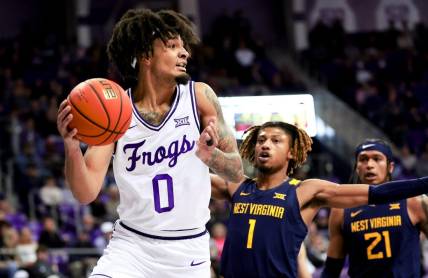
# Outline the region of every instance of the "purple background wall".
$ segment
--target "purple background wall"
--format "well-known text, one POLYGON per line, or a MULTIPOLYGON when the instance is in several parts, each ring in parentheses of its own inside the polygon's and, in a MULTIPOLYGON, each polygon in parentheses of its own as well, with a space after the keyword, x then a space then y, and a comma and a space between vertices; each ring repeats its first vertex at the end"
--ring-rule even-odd
POLYGON ((265 0, 235 0, 231 1, 227 0, 199 0, 201 19, 201 28, 203 35, 210 31, 211 25, 215 17, 219 15, 224 11, 226 11, 230 14, 239 9, 244 10, 244 16, 250 20, 255 36, 263 39, 267 43, 280 39, 284 34, 284 22, 282 18, 283 10, 281 1, 265 0))
MULTIPOLYGON (((376 25, 376 9, 381 1, 382 0, 345 0, 348 4, 354 13, 356 18, 357 28, 362 31, 366 31, 375 29, 376 25)), ((404 0, 413 2, 419 11, 419 14, 421 21, 428 25, 428 1, 424 0, 404 0)), ((307 9, 306 10, 306 16, 308 19, 315 5, 315 3, 320 0, 305 0, 307 9)))

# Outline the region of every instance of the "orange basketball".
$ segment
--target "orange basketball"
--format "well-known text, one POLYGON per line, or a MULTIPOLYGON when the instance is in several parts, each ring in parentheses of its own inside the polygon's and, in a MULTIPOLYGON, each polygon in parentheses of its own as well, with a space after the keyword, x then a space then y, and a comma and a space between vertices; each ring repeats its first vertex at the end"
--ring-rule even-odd
POLYGON ((82 82, 72 89, 68 97, 68 102, 71 106, 71 111, 73 118, 69 127, 77 129, 77 139, 89 145, 106 145, 117 141, 122 137, 129 127, 132 114, 132 105, 129 97, 121 86, 111 80, 100 78, 93 78, 82 82))

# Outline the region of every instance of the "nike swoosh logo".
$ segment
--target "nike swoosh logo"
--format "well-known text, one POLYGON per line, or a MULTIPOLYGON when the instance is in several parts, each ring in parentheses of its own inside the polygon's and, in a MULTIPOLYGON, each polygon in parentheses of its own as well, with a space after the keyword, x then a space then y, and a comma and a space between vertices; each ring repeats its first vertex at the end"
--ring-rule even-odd
POLYGON ((251 194, 251 193, 244 192, 240 192, 240 196, 247 196, 251 194))
POLYGON ((362 212, 363 210, 362 209, 354 212, 351 212, 350 217, 352 218, 356 216, 362 212))
POLYGON ((375 144, 365 144, 367 145, 362 145, 361 148, 364 149, 375 146, 375 144))
POLYGON ((195 263, 193 260, 190 265, 193 266, 201 265, 202 264, 206 262, 207 261, 203 261, 195 263))

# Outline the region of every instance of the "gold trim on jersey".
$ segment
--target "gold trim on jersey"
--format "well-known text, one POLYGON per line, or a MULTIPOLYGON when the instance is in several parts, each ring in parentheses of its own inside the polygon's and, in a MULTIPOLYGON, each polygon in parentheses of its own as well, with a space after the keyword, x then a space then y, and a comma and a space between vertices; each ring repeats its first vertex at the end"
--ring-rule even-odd
POLYGON ((293 186, 297 186, 301 181, 297 179, 292 178, 289 182, 289 184, 293 186))
POLYGON ((274 194, 273 199, 278 199, 285 200, 286 194, 274 192, 275 196, 274 194))
POLYGON ((389 206, 389 210, 400 209, 400 203, 393 203, 389 204, 390 208, 389 206))

